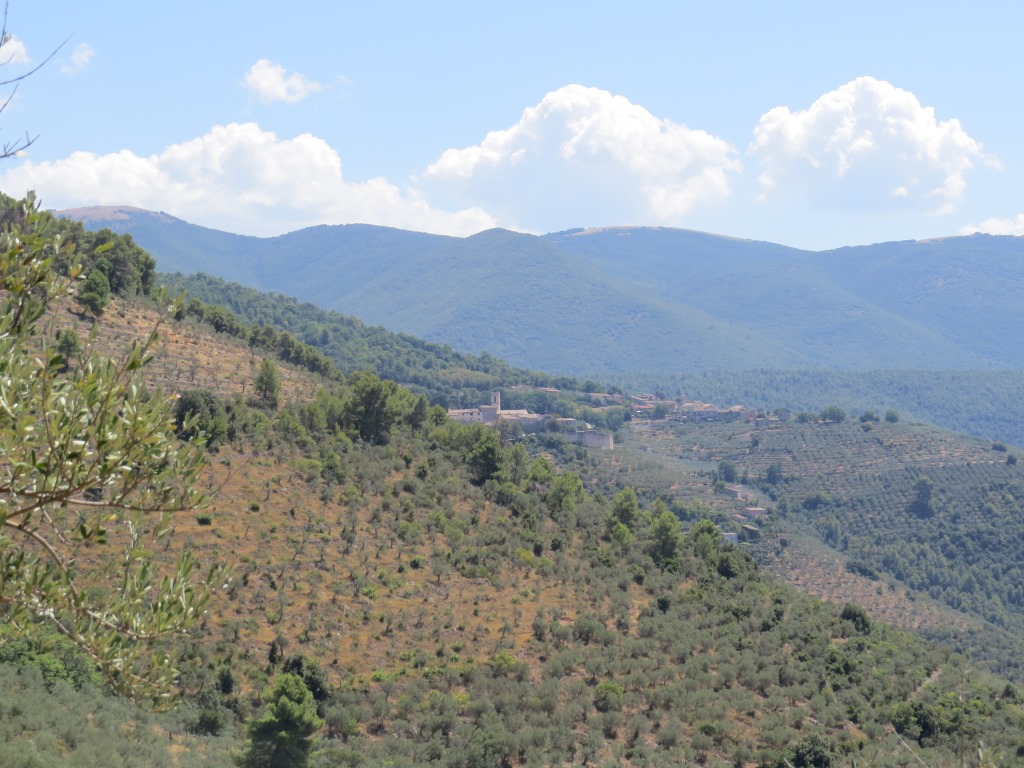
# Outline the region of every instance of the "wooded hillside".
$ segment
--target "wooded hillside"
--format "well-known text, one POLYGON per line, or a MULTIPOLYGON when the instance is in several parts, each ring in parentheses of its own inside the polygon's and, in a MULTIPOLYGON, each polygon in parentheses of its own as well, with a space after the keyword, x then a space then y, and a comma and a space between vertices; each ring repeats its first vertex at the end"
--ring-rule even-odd
MULTIPOLYGON (((724 541, 714 508, 696 501, 716 498, 715 478, 691 473, 686 499, 671 498, 674 480, 660 487, 641 452, 598 456, 547 435, 509 443, 484 425, 456 425, 424 397, 366 371, 338 372, 318 351, 281 331, 245 326, 237 317, 186 306, 166 325, 165 342, 146 369, 150 390, 175 393, 180 440, 207 439, 209 464, 200 484, 214 496, 209 507, 175 518, 172 532, 152 554, 158 568, 185 549, 202 562, 225 560, 233 567, 233 579, 215 596, 199 629, 173 643, 180 664, 181 706, 169 717, 132 716, 96 692, 87 660, 40 637, 8 638, 0 647, 0 660, 17 669, 18 701, 0 706, 8 736, 0 747, 4 764, 73 764, 266 765, 280 747, 295 765, 650 765, 726 762, 736 765, 830 766, 868 757, 881 765, 905 764, 909 748, 930 764, 953 764, 983 741, 1006 765, 1024 763, 1024 712, 1017 687, 979 670, 948 650, 886 625, 856 604, 830 604, 802 594, 762 570, 744 546, 724 541)), ((91 353, 112 355, 134 331, 145 332, 154 317, 142 290, 113 291, 98 313, 82 301, 54 307, 69 371, 91 353)), ((110 519, 110 536, 80 543, 76 564, 85 580, 116 554, 124 523, 110 519)), ((741 461, 753 438, 722 434, 729 453, 700 437, 689 462, 741 461)), ((966 462, 984 450, 950 439, 939 452, 966 462)), ((86 254, 88 273, 121 274, 101 253, 86 254)), ((834 463, 814 452, 822 479, 848 465, 845 453, 834 463)), ((118 587, 94 578, 88 587, 98 594, 118 587)), ((899 444, 912 453, 914 432, 899 444)))

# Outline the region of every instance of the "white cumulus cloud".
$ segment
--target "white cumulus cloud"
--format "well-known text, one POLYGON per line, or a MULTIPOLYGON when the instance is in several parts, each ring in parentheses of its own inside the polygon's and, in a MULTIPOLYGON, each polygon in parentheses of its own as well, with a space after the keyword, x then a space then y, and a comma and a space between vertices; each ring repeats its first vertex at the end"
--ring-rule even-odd
POLYGON ((250 68, 245 77, 245 82, 250 91, 266 104, 278 101, 289 103, 297 103, 323 88, 321 84, 298 73, 287 74, 284 67, 267 59, 260 59, 250 68))
POLYGON ((28 64, 33 63, 28 53, 27 48, 23 41, 13 35, 9 34, 0 44, 0 64, 28 64))
POLYGON ((1012 218, 991 218, 984 221, 978 225, 967 225, 961 229, 961 234, 970 235, 978 232, 996 235, 1007 235, 1024 236, 1024 212, 1012 218))
POLYGON ((725 141, 706 132, 657 117, 623 97, 596 88, 570 84, 548 94, 535 106, 525 109, 518 123, 508 128, 489 132, 478 145, 445 151, 424 173, 421 181, 429 188, 495 212, 505 225, 539 232, 598 223, 677 224, 697 205, 729 197, 731 176, 742 169, 735 149, 725 141))
POLYGON ((164 211, 194 223, 245 234, 273 235, 315 224, 368 223, 444 234, 467 235, 496 225, 487 213, 474 208, 453 212, 435 209, 416 193, 403 190, 381 177, 355 183, 344 180, 340 155, 322 139, 306 134, 285 140, 253 123, 216 126, 203 136, 169 147, 159 154, 141 157, 128 150, 102 155, 79 151, 59 161, 36 163, 28 161, 0 174, 0 189, 16 197, 35 189, 46 208, 64 208, 94 205, 130 205, 164 211))
POLYGON ((72 75, 88 66, 91 62, 95 54, 95 50, 88 43, 81 43, 77 45, 72 53, 71 62, 63 64, 60 70, 62 74, 68 75, 72 75))
POLYGON ((957 119, 937 120, 934 109, 922 105, 913 93, 865 75, 819 97, 809 108, 795 112, 784 106, 775 107, 761 117, 748 153, 759 158, 764 168, 759 177, 764 198, 795 193, 820 206, 853 211, 876 211, 895 207, 939 214, 952 212, 964 196, 965 174, 980 163, 995 166, 999 163, 984 154, 980 143, 967 134, 957 119))

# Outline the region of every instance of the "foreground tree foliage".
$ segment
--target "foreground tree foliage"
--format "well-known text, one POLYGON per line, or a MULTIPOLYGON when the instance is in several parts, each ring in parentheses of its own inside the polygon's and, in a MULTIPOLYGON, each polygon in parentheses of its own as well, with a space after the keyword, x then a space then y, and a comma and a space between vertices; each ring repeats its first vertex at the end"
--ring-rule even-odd
POLYGON ((42 619, 83 648, 119 693, 135 698, 167 699, 177 671, 152 641, 189 628, 198 620, 209 598, 214 571, 197 581, 191 556, 185 552, 172 570, 158 574, 147 544, 168 534, 170 512, 197 507, 203 500, 194 487, 203 459, 202 446, 176 441, 171 400, 145 392, 138 377, 157 338, 156 329, 114 361, 89 353, 71 370, 55 347, 55 333, 42 322, 51 302, 72 292, 72 284, 53 269, 55 259, 64 262, 72 279, 80 273, 60 235, 48 236, 39 230, 45 221, 30 195, 17 218, 9 219, 0 237, 0 526, 0 605, 6 622, 21 630, 42 619), (106 563, 85 587, 79 585, 77 561, 89 558, 106 563))

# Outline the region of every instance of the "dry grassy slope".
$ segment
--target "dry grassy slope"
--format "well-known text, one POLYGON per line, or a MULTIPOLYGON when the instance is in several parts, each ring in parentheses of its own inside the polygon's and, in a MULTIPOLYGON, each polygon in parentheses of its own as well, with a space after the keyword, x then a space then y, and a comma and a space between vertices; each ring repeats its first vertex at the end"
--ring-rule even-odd
MULTIPOLYGON (((295 468, 294 454, 221 452, 211 464, 212 483, 219 489, 210 507, 214 525, 205 528, 184 516, 177 532, 184 545, 233 563, 236 578, 230 596, 224 596, 211 608, 211 620, 254 657, 263 660, 272 639, 279 634, 288 641, 288 652, 300 652, 318 659, 341 676, 354 675, 366 678, 374 671, 411 670, 410 656, 420 650, 432 664, 440 649, 478 662, 488 658, 503 635, 513 637, 518 651, 530 642, 532 620, 541 606, 560 614, 564 622, 572 622, 585 599, 572 588, 545 577, 526 564, 498 579, 467 579, 452 571, 437 575, 429 565, 431 553, 448 547, 444 534, 424 530, 420 543, 406 544, 385 533, 386 525, 372 520, 384 498, 352 495, 352 504, 323 500, 295 468), (357 533, 349 551, 339 534, 354 520, 357 533), (417 556, 425 561, 420 568, 410 567, 417 556)), ((457 517, 469 518, 471 512, 469 499, 450 498, 457 517)), ((400 484, 407 474, 399 471, 388 476, 389 488, 400 484)))
MULTIPOLYGON (((191 321, 177 322, 170 319, 162 320, 157 307, 117 297, 112 297, 97 327, 94 349, 105 356, 119 357, 133 340, 141 339, 159 324, 159 339, 154 349, 154 361, 146 368, 146 382, 151 388, 173 393, 195 388, 206 388, 221 396, 248 395, 264 354, 255 353, 236 339, 195 325, 191 321)), ((283 363, 278 363, 283 400, 312 397, 318 385, 316 377, 283 363)), ((52 318, 57 329, 74 328, 85 346, 89 338, 92 322, 80 314, 80 306, 69 298, 56 303, 52 318)))
MULTIPOLYGON (((212 495, 213 526, 199 526, 194 515, 182 515, 175 540, 212 558, 233 562, 237 576, 231 599, 221 595, 211 610, 211 628, 226 633, 242 653, 261 657, 275 636, 284 637, 291 651, 301 648, 337 671, 357 674, 407 667, 409 654, 418 650, 432 657, 443 648, 465 659, 487 659, 505 630, 521 649, 529 643, 533 618, 541 607, 572 623, 585 597, 525 566, 499 584, 447 574, 439 582, 429 567, 409 568, 414 556, 429 562, 431 553, 444 547, 443 535, 428 532, 417 546, 387 540, 371 520, 383 498, 353 494, 350 499, 321 501, 321 488, 304 478, 297 454, 226 449, 211 458, 207 482, 212 495), (344 555, 340 532, 349 522, 349 509, 355 509, 356 538, 350 553, 344 555), (353 579, 359 579, 360 594, 353 596, 353 579)), ((953 461, 992 462, 991 451, 979 443, 929 431, 927 438, 911 427, 880 425, 869 442, 838 437, 829 444, 829 456, 793 465, 780 441, 800 439, 797 425, 756 431, 761 447, 753 453, 746 448, 755 432, 741 424, 680 430, 665 424, 636 424, 638 440, 650 453, 617 452, 600 457, 626 478, 649 470, 645 465, 667 456, 711 469, 718 460, 741 453, 752 474, 763 472, 771 461, 782 461, 786 475, 808 478, 870 472, 913 464, 922 467, 953 461)), ((977 622, 928 599, 891 589, 845 570, 841 554, 810 540, 791 535, 792 547, 770 560, 770 568, 784 580, 813 595, 836 602, 856 602, 877 618, 907 629, 973 625, 977 622)), ((261 358, 238 341, 187 322, 162 324, 155 357, 146 374, 151 387, 173 392, 201 386, 226 396, 248 392, 261 358)), ((100 323, 94 347, 103 354, 116 354, 160 319, 155 309, 115 298, 100 323)), ((746 504, 711 494, 707 478, 686 471, 672 473, 671 488, 680 496, 703 499, 719 511, 741 511, 746 504)), ((280 363, 284 401, 311 398, 320 382, 308 373, 280 363)), ((89 327, 69 301, 55 313, 59 327, 75 326, 84 340, 89 327)), ((469 516, 471 500, 451 499, 459 514, 469 516)), ((388 485, 396 488, 410 472, 393 472, 388 485)))
MULTIPOLYGON (((438 577, 429 566, 431 554, 446 547, 443 534, 425 530, 419 543, 405 544, 388 532, 391 520, 373 521, 387 502, 398 508, 408 493, 391 491, 414 473, 408 468, 392 470, 384 483, 386 494, 365 496, 353 486, 326 494, 319 482, 309 480, 301 467, 302 456, 292 449, 256 450, 251 446, 235 447, 210 455, 204 483, 213 497, 207 509, 213 525, 199 525, 195 513, 179 513, 162 558, 170 560, 181 546, 195 552, 200 562, 226 561, 235 569, 232 589, 217 595, 209 610, 208 632, 231 643, 236 653, 264 666, 270 642, 279 635, 287 642, 287 653, 300 652, 320 660, 336 679, 355 675, 367 680, 373 671, 413 673, 411 659, 417 655, 434 662, 439 654, 480 661, 489 658, 500 639, 513 638, 517 652, 530 642, 532 620, 540 608, 570 624, 588 600, 570 585, 541 574, 532 555, 523 554, 520 567, 493 580, 467 579, 450 570, 438 577), (356 533, 349 552, 339 534, 354 521, 356 533), (419 569, 409 565, 416 556, 424 561, 419 569)), ((239 342, 188 322, 162 324, 155 359, 145 372, 149 387, 174 392, 201 386, 226 396, 248 392, 261 358, 239 342)), ((105 312, 93 344, 98 352, 114 356, 159 321, 156 309, 115 299, 105 312)), ((321 382, 308 373, 279 363, 284 401, 312 398, 321 382)), ((58 328, 74 327, 85 341, 91 325, 77 314, 77 306, 70 302, 59 306, 54 317, 58 328)), ((474 504, 457 485, 448 501, 456 516, 468 525, 474 504)), ((637 592, 634 611, 638 613, 648 597, 637 592)), ((82 562, 102 558, 102 552, 83 553, 82 562)), ((489 503, 476 513, 485 521, 492 512, 489 503)), ((405 448, 394 444, 388 455, 401 456, 405 448)))

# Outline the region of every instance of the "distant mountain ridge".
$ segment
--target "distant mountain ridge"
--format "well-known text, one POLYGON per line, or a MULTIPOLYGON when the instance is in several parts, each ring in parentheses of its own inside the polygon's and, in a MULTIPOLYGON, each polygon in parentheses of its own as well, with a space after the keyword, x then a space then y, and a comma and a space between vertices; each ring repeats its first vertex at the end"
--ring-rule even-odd
POLYGON ((475 353, 487 351, 519 366, 571 374, 596 374, 635 371, 667 372, 764 368, 824 368, 863 370, 882 368, 981 369, 1024 367, 1024 338, 1014 332, 1024 322, 1024 238, 982 235, 887 243, 817 252, 693 231, 650 227, 615 227, 573 230, 537 236, 492 229, 464 239, 365 225, 317 226, 270 238, 236 235, 194 225, 168 215, 123 206, 60 211, 89 225, 128 233, 155 256, 161 272, 203 272, 264 290, 281 292, 382 326, 475 353))

